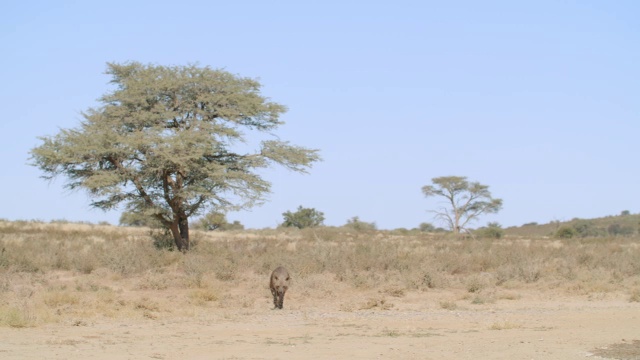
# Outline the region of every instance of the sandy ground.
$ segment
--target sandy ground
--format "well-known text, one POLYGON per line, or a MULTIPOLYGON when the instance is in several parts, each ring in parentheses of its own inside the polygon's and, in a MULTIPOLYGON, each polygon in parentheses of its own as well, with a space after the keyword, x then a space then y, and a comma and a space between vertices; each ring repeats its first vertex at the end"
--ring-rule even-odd
POLYGON ((487 304, 474 304, 454 293, 445 291, 404 293, 402 297, 385 297, 384 303, 372 304, 369 297, 377 294, 356 293, 334 298, 319 304, 292 293, 285 301, 285 310, 272 310, 267 295, 256 300, 253 306, 203 307, 190 318, 166 316, 146 319, 95 319, 57 323, 22 329, 0 328, 0 359, 300 359, 603 359, 607 350, 620 346, 632 346, 621 359, 640 359, 640 303, 630 302, 622 295, 609 294, 596 299, 587 297, 564 297, 532 291, 528 293, 519 292, 519 299, 500 299, 487 304), (455 299, 456 308, 452 310, 442 309, 442 300, 455 299))

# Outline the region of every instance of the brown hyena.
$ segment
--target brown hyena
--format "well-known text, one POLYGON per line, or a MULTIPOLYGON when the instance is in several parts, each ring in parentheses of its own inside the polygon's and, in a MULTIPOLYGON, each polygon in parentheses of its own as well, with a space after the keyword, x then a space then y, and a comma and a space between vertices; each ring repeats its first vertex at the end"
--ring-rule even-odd
POLYGON ((272 273, 270 279, 270 288, 273 298, 275 309, 282 309, 285 292, 287 291, 289 284, 290 276, 287 270, 283 267, 279 265, 272 273))

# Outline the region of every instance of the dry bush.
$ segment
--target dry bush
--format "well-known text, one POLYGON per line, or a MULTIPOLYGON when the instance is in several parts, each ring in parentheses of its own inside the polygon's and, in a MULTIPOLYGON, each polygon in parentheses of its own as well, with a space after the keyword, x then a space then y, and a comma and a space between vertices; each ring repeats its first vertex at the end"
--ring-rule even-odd
POLYGON ((387 300, 383 298, 371 298, 361 305, 359 309, 362 310, 368 310, 372 309, 387 310, 393 308, 394 304, 387 302, 387 300))
POLYGON ((454 302, 456 301, 442 300, 444 301, 440 301, 440 306, 442 309, 449 310, 456 310, 457 308, 457 304, 454 302))
POLYGON ((197 289, 189 292, 189 298, 196 304, 201 306, 206 304, 210 302, 216 301, 220 298, 217 292, 211 289, 197 289))
POLYGON ((468 277, 465 282, 466 290, 470 293, 478 293, 486 288, 491 286, 495 282, 492 278, 488 273, 482 273, 478 274, 474 274, 468 277))
POLYGON ((18 328, 31 327, 37 325, 37 322, 31 310, 26 306, 4 306, 0 308, 0 325, 9 327, 18 328))
POLYGON ((43 302, 51 308, 56 308, 77 305, 80 301, 80 297, 76 294, 70 291, 62 290, 55 290, 45 293, 43 296, 43 302))

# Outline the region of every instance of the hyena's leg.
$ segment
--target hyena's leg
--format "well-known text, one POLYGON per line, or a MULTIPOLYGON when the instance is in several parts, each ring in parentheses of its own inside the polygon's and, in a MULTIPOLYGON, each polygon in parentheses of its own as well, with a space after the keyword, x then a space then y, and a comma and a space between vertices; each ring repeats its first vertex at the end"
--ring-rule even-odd
POLYGON ((273 298, 274 307, 277 308, 278 308, 278 295, 275 289, 273 288, 271 288, 271 290, 273 298))
POLYGON ((284 308, 283 307, 283 305, 284 293, 280 293, 279 295, 278 293, 278 302, 277 307, 280 309, 284 308))

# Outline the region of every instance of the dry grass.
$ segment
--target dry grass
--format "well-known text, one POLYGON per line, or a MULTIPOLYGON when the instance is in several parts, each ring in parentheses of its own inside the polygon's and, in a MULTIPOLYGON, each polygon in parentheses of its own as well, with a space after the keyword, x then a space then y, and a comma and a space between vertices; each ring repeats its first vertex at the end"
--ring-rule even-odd
MULTIPOLYGON (((266 288, 265 279, 273 268, 284 263, 294 275, 293 282, 303 298, 331 298, 337 296, 338 289, 378 293, 380 297, 358 304, 345 304, 342 310, 367 309, 387 309, 393 306, 388 299, 404 298, 407 293, 447 289, 465 292, 471 304, 490 304, 500 300, 518 300, 518 289, 550 289, 577 296, 618 292, 628 294, 630 301, 640 301, 640 245, 637 238, 533 239, 463 240, 425 234, 401 235, 391 232, 346 232, 342 229, 286 230, 193 233, 194 249, 188 254, 155 249, 148 229, 83 224, 0 221, 0 326, 24 327, 49 322, 69 321, 73 323, 96 317, 135 317, 154 319, 170 316, 193 316, 199 307, 253 307, 256 300, 242 293, 234 293, 231 285, 241 283, 246 288, 266 288)), ((440 303, 442 309, 456 309, 456 302, 445 301, 440 303)))
POLYGON ((520 324, 508 321, 504 321, 502 322, 497 322, 492 324, 489 328, 491 330, 503 330, 518 329, 522 328, 522 325, 520 324))
POLYGON ((440 302, 440 306, 442 309, 449 310, 455 310, 458 308, 457 304, 453 301, 445 300, 440 302))

